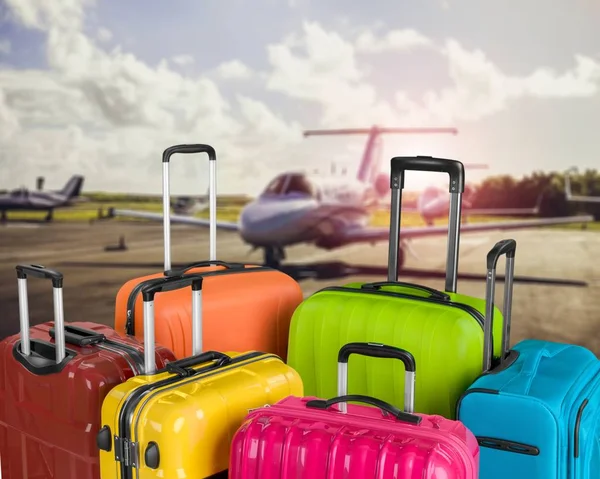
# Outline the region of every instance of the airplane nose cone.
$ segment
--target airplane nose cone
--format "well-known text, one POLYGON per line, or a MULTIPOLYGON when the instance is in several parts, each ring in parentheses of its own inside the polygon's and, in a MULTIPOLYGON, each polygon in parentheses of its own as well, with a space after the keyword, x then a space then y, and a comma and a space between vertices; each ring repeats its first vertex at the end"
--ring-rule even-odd
POLYGON ((240 234, 247 243, 259 246, 267 246, 278 245, 283 246, 292 242, 298 229, 303 227, 303 220, 310 206, 305 203, 281 201, 257 201, 250 204, 241 212, 239 220, 240 234))

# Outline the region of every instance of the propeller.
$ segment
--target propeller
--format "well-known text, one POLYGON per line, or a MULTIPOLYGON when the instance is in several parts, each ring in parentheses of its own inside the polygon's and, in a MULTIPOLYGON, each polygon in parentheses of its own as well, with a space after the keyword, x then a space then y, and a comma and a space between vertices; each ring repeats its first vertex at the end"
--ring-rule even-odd
MULTIPOLYGON (((372 276, 387 277, 387 266, 377 266, 359 265, 333 261, 329 262, 288 264, 282 265, 279 269, 298 281, 310 279, 317 280, 324 280, 339 279, 351 276, 372 276)), ((66 261, 59 263, 60 267, 111 268, 124 269, 151 269, 157 271, 162 271, 164 265, 160 263, 116 262, 86 262, 66 261)), ((515 283, 548 285, 553 286, 587 287, 588 283, 584 281, 554 278, 545 278, 526 276, 514 276, 515 283)), ((401 276, 426 279, 445 279, 445 272, 440 271, 402 268, 401 276)), ((465 280, 486 281, 486 275, 473 273, 458 273, 458 279, 465 280)), ((187 262, 173 265, 174 268, 187 266, 187 262)), ((504 275, 497 275, 497 281, 504 281, 504 275)))

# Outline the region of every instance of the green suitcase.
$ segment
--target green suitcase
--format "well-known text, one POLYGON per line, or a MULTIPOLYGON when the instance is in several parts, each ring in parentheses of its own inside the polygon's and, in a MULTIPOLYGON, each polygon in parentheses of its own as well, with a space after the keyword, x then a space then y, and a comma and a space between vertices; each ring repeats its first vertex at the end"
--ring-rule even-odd
MULTIPOLYGON (((486 314, 486 300, 456 293, 460 222, 461 218, 461 196, 464 189, 464 166, 458 161, 426 157, 398 157, 392 159, 390 242, 388 281, 380 283, 352 283, 344 286, 324 288, 303 301, 293 315, 290 330, 288 362, 302 377, 306 396, 333 397, 336 393, 336 357, 341 347, 351 342, 370 342, 390 345, 413 352, 419 372, 415 395, 415 412, 441 415, 451 419, 455 418, 456 404, 460 396, 484 370, 484 325, 486 314), (450 179, 451 196, 445 292, 397 281, 401 198, 405 170, 448 172, 450 179)), ((401 408, 404 386, 399 365, 388 363, 376 358, 356 357, 353 361, 348 387, 357 394, 372 396, 401 408)), ((493 311, 493 351, 495 359, 501 355, 504 321, 501 311, 492 304, 487 304, 493 311)), ((507 317, 511 310, 504 308, 507 317)), ((507 265, 507 280, 510 273, 507 265)))

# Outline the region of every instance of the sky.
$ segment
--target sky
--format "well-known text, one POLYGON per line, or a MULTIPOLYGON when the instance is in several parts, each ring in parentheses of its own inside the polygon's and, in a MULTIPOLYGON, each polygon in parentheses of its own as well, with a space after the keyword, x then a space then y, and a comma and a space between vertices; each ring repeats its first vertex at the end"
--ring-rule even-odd
MULTIPOLYGON (((332 162, 355 173, 366 137, 303 138, 303 129, 384 126, 392 127, 451 126, 459 128, 459 135, 389 136, 384 139, 383 170, 388 170, 391 156, 421 153, 489 165, 489 171, 467 171, 467 182, 479 181, 488 174, 524 175, 536 170, 565 170, 570 167, 599 168, 600 80, 600 3, 589 0, 502 0, 372 0, 368 2, 331 0, 0 0, 0 189, 33 185, 38 174, 46 177, 46 186, 59 188, 74 172, 86 175, 86 191, 161 193, 161 151, 177 143, 209 143, 218 150, 218 193, 258 194, 277 173, 291 170, 329 172, 332 162)), ((202 194, 206 191, 206 157, 173 158, 171 181, 173 193, 202 194)), ((444 179, 415 175, 416 188, 444 179)))

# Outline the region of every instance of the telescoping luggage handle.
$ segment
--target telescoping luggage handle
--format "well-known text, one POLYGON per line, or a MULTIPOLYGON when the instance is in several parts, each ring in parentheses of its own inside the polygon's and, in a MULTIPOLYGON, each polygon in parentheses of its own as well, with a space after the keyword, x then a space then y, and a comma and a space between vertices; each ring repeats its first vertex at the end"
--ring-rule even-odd
POLYGON ((54 319, 56 334, 55 338, 56 364, 60 364, 66 357, 65 344, 64 310, 63 301, 63 274, 57 271, 46 268, 41 265, 37 265, 33 264, 29 265, 20 264, 16 266, 18 285, 21 347, 21 353, 25 356, 31 356, 31 346, 29 330, 30 325, 29 320, 28 295, 27 278, 29 276, 51 280, 53 288, 54 319))
POLYGON ((487 271, 486 278, 486 310, 484 326, 484 337, 483 370, 485 372, 489 371, 492 367, 494 346, 493 337, 493 320, 497 262, 502 255, 506 255, 506 261, 505 284, 503 306, 503 314, 504 322, 503 326, 501 360, 509 349, 510 341, 510 332, 514 276, 514 264, 516 248, 516 241, 513 239, 506 239, 496 243, 492 249, 487 253, 486 264, 487 271))
POLYGON ((163 217, 164 239, 164 270, 167 271, 171 270, 171 248, 170 225, 170 171, 169 164, 171 156, 176 153, 188 154, 201 153, 207 153, 209 157, 209 260, 213 261, 216 260, 216 154, 215 150, 212 146, 204 144, 174 145, 163 151, 162 163, 163 161, 163 217))
POLYGON ((402 349, 377 343, 365 343, 358 342, 345 344, 340 350, 338 356, 338 397, 328 400, 312 400, 307 403, 307 407, 325 409, 339 403, 339 410, 343 413, 347 413, 347 402, 352 401, 365 403, 377 407, 398 419, 409 423, 418 424, 422 421, 420 416, 413 415, 414 407, 416 362, 412 354, 402 349), (353 354, 357 354, 372 357, 399 359, 404 363, 405 371, 404 411, 376 398, 360 395, 348 395, 348 365, 349 357, 353 354))
POLYGON ((450 292, 456 292, 457 288, 458 255, 459 251, 459 233, 461 218, 461 198, 464 191, 464 185, 465 179, 464 166, 460 161, 424 156, 414 157, 395 157, 391 159, 391 175, 390 180, 391 196, 389 252, 388 259, 388 281, 398 281, 398 257, 400 245, 400 231, 402 190, 404 186, 404 178, 406 170, 419 171, 446 172, 449 176, 449 191, 451 196, 449 214, 448 242, 446 272, 446 280, 445 291, 450 292))
POLYGON ((155 329, 154 298, 157 293, 176 290, 191 286, 192 292, 192 355, 200 354, 202 347, 202 285, 203 279, 201 275, 189 275, 187 276, 169 278, 158 284, 149 284, 142 289, 144 312, 144 346, 145 374, 152 374, 156 372, 155 351, 155 329))

